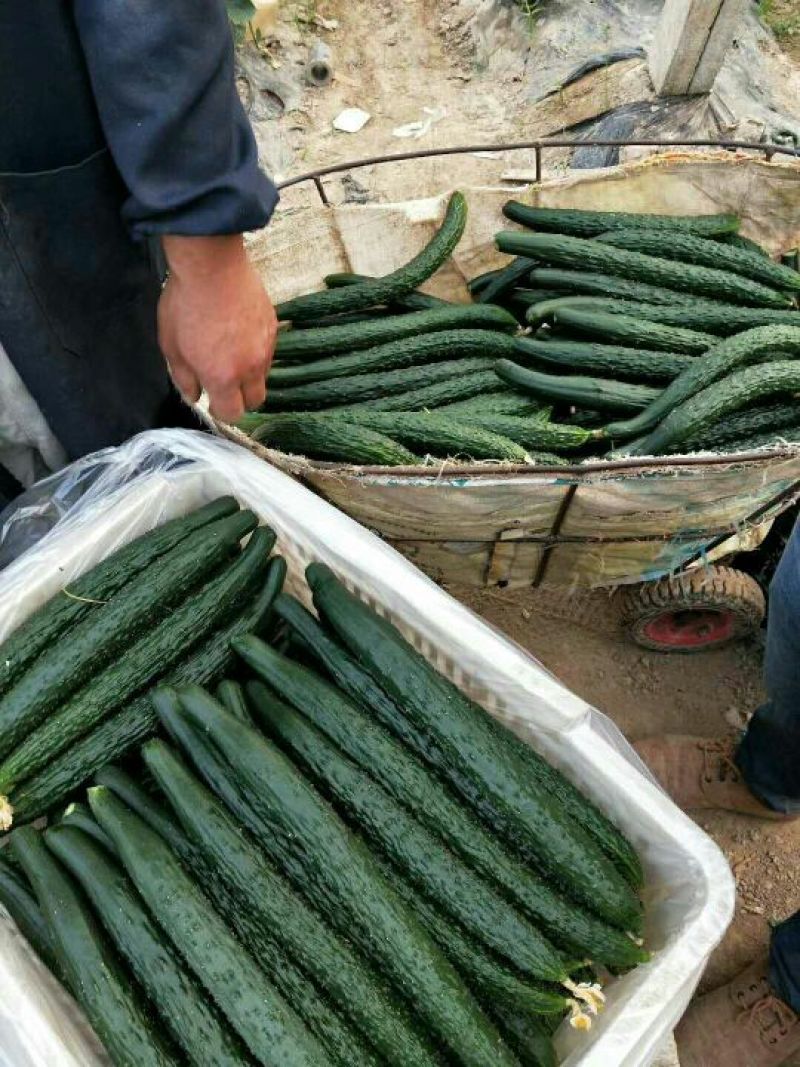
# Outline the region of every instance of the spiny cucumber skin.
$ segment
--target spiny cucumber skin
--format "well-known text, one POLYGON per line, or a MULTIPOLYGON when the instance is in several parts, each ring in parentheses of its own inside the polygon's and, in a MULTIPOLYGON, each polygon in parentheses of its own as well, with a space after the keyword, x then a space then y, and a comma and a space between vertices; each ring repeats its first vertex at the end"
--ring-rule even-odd
POLYGON ((793 427, 784 431, 770 432, 755 435, 735 441, 729 441, 713 451, 728 453, 740 453, 770 448, 779 449, 785 445, 800 445, 800 427, 793 427))
MULTIPOLYGON (((708 334, 729 335, 761 325, 800 325, 800 311, 744 307, 731 304, 716 304, 700 301, 691 306, 670 307, 610 300, 606 307, 597 310, 616 315, 623 315, 654 323, 687 329, 708 334)), ((711 343, 717 343, 717 338, 713 338, 711 343)))
POLYGON ((655 388, 634 383, 616 381, 602 378, 566 375, 552 375, 534 371, 508 360, 502 360, 497 363, 496 373, 502 380, 519 388, 528 389, 535 395, 562 402, 601 410, 622 411, 640 411, 648 407, 662 391, 655 388))
POLYGON ((545 208, 533 207, 511 200, 503 208, 504 215, 513 221, 542 230, 558 233, 593 237, 608 230, 641 226, 645 228, 723 236, 737 231, 740 223, 739 218, 732 214, 722 214, 683 216, 598 211, 564 208, 545 208))
POLYGON ((704 429, 698 436, 687 439, 684 443, 685 447, 700 450, 707 450, 722 446, 730 442, 757 435, 774 433, 778 437, 782 429, 791 430, 800 427, 800 404, 772 403, 732 414, 728 419, 704 429))
POLYGON ((568 370, 584 371, 600 375, 609 374, 616 377, 650 381, 670 381, 689 366, 696 357, 687 354, 648 350, 596 343, 553 340, 543 341, 536 339, 519 338, 517 342, 518 355, 568 370))
MULTIPOLYGON (((503 330, 513 332, 516 328, 516 322, 511 315, 498 306, 469 305, 456 305, 376 319, 365 323, 284 331, 279 332, 275 353, 276 362, 285 359, 315 360, 409 338, 415 338, 434 331, 481 328, 503 330)), ((277 365, 272 372, 273 377, 277 370, 277 365)))
POLYGON ((430 385, 421 386, 392 396, 381 396, 363 402, 333 407, 328 410, 341 415, 351 411, 373 410, 390 411, 423 411, 437 408, 454 401, 505 390, 505 385, 491 369, 487 369, 459 375, 430 385))
POLYGON ((611 439, 632 437, 653 429, 679 405, 695 394, 744 365, 755 362, 761 356, 772 349, 786 350, 800 353, 800 327, 764 326, 726 338, 680 375, 643 411, 633 419, 610 424, 605 430, 611 439))
POLYGON ((713 384, 689 397, 683 404, 673 409, 650 435, 628 452, 632 455, 657 455, 689 436, 697 434, 703 425, 717 421, 729 413, 740 409, 749 403, 762 397, 800 392, 800 361, 781 361, 773 363, 748 367, 727 376, 723 382, 713 384))
POLYGON ((615 274, 669 288, 677 287, 716 299, 723 297, 747 305, 786 308, 792 305, 791 299, 769 287, 731 273, 713 268, 683 263, 614 248, 596 241, 564 236, 503 231, 496 235, 497 246, 501 251, 517 255, 528 255, 558 265, 573 267, 577 264, 587 270, 615 274))
POLYGON ((456 192, 450 198, 442 225, 433 238, 417 256, 397 270, 381 278, 298 297, 277 306, 278 318, 299 321, 312 316, 361 310, 379 304, 388 302, 409 292, 425 281, 440 268, 454 250, 463 233, 466 222, 467 206, 463 194, 456 192))
POLYGON ((351 377, 269 390, 265 411, 290 411, 315 410, 374 399, 381 399, 452 378, 458 378, 471 372, 490 369, 493 360, 481 357, 445 361, 441 364, 353 375, 351 377))
POLYGON ((534 415, 543 410, 539 404, 531 396, 511 390, 507 390, 502 392, 486 394, 447 404, 436 409, 442 414, 464 417, 474 414, 497 415, 534 415))
MULTIPOLYGON (((273 368, 269 377, 269 386, 280 388, 314 382, 325 382, 334 379, 402 368, 473 356, 498 357, 506 355, 512 350, 513 340, 506 334, 489 329, 453 328, 394 340, 387 343, 297 364, 293 366, 273 368)), ((509 315, 515 330, 516 321, 509 315)))
POLYGON ((613 275, 544 267, 536 267, 530 274, 530 282, 543 288, 560 290, 565 293, 594 295, 611 299, 619 299, 671 307, 678 305, 693 305, 701 301, 695 295, 613 275))
POLYGON ((587 310, 565 306, 555 311, 556 324, 568 326, 578 331, 638 347, 670 351, 695 355, 701 355, 719 342, 713 335, 645 320, 628 315, 612 313, 602 310, 587 310))
POLYGON ((312 415, 295 416, 279 415, 266 418, 252 434, 254 439, 274 448, 311 458, 360 465, 400 466, 417 464, 421 461, 416 455, 387 435, 351 422, 321 422, 312 415))
POLYGON ((618 248, 664 258, 727 270, 762 283, 769 287, 792 290, 800 290, 800 274, 755 252, 686 234, 661 232, 643 229, 614 231, 599 236, 598 240, 618 248))

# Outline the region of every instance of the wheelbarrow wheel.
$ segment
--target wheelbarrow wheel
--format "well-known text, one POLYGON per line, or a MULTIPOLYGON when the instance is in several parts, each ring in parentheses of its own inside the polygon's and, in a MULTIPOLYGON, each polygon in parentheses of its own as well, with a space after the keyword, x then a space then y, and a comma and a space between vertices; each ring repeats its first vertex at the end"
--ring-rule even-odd
POLYGON ((717 648, 757 631, 763 621, 766 609, 764 593, 756 580, 742 571, 723 566, 713 565, 626 589, 622 593, 622 622, 629 635, 637 644, 656 651, 691 653, 717 648))

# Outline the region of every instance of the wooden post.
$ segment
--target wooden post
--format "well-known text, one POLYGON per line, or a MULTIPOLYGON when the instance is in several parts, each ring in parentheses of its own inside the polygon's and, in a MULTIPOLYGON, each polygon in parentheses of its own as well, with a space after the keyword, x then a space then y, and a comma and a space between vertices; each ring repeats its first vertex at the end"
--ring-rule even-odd
POLYGON ((721 68, 726 54, 744 17, 748 0, 664 0, 664 6, 649 57, 650 71, 657 94, 662 96, 702 94, 710 91, 721 68))

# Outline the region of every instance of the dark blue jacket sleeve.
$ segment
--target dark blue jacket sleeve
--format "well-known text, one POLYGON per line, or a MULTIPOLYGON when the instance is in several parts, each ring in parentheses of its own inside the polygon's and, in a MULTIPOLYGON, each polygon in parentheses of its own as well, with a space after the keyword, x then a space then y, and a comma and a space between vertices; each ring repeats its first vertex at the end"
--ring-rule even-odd
POLYGON ((206 235, 239 233, 266 225, 278 200, 274 186, 259 169, 255 138, 236 91, 232 39, 223 0, 74 0, 75 17, 106 139, 130 195, 123 207, 123 218, 135 238, 150 234, 206 235))

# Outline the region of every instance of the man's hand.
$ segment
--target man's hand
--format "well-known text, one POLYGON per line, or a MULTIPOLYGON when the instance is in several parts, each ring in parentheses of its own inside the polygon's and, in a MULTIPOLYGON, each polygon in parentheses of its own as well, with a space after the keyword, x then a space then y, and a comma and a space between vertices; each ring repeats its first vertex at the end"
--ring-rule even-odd
POLYGON ((245 253, 241 236, 182 237, 173 235, 162 238, 170 273, 159 302, 158 313, 159 343, 177 387, 188 402, 196 402, 203 388, 208 392, 212 414, 228 423, 237 420, 246 410, 258 408, 265 400, 265 381, 271 363, 277 332, 277 319, 271 302, 245 253))

